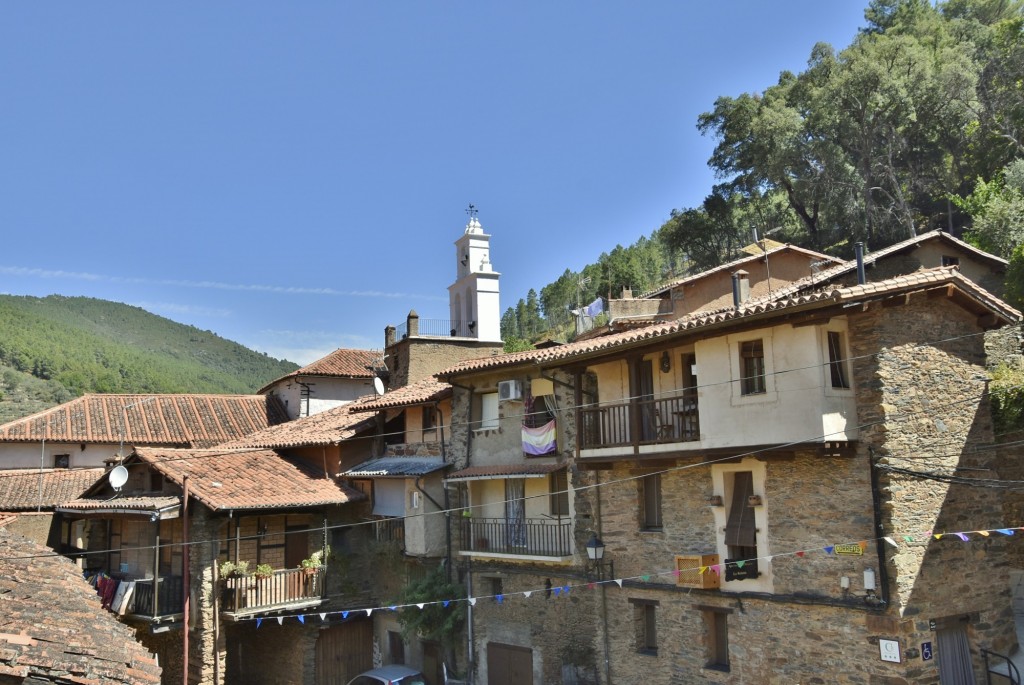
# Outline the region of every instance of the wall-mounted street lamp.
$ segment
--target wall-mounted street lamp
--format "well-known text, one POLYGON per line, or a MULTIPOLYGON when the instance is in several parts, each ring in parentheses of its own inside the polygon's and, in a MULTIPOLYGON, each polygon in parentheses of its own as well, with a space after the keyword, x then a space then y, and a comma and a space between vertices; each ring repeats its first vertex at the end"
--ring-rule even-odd
MULTIPOLYGON (((605 546, 596 533, 592 533, 590 540, 585 545, 588 557, 588 576, 595 578, 598 580, 604 580, 604 560, 605 546)), ((613 566, 610 562, 609 566, 611 575, 614 575, 613 566)))

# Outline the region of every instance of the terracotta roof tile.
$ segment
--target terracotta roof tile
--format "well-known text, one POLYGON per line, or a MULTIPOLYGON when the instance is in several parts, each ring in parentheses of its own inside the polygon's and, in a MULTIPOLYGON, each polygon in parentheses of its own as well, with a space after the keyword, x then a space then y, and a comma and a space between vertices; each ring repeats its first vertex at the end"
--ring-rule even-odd
POLYGON ((379 351, 355 349, 338 349, 324 357, 310 364, 274 380, 259 390, 261 393, 277 383, 285 379, 302 376, 317 376, 362 379, 374 377, 373 366, 375 362, 380 360, 381 356, 379 351))
POLYGON ((277 398, 260 395, 220 395, 198 394, 145 395, 137 394, 88 394, 79 398, 31 416, 0 425, 0 441, 17 442, 37 442, 41 440, 80 443, 119 443, 122 438, 122 416, 124 420, 124 443, 134 446, 169 445, 207 447, 244 436, 287 420, 286 413, 277 398))
POLYGON ((486 466, 473 466, 447 475, 447 480, 480 478, 539 475, 551 473, 566 468, 566 463, 550 463, 544 464, 528 463, 520 464, 506 464, 486 466))
POLYGON ((104 468, 91 468, 87 469, 21 469, 0 471, 0 511, 33 511, 40 507, 45 510, 52 510, 54 506, 80 497, 104 472, 104 468))
POLYGON ((181 487, 184 475, 189 474, 189 494, 213 510, 279 509, 340 504, 366 499, 361 492, 340 484, 304 462, 284 456, 270 450, 225 451, 221 450, 184 450, 145 448, 135 450, 134 456, 150 465, 168 479, 181 487))
POLYGON ((801 294, 795 293, 786 298, 775 295, 748 302, 738 308, 725 308, 717 310, 695 312, 668 323, 658 324, 546 349, 527 351, 466 360, 435 375, 440 378, 449 378, 468 373, 516 366, 526 364, 545 365, 599 353, 619 347, 625 347, 717 325, 779 313, 816 306, 856 300, 866 297, 881 297, 905 291, 952 285, 1007 323, 1020 321, 1022 314, 960 274, 954 266, 932 269, 928 269, 882 281, 849 287, 835 287, 831 289, 801 294))
MULTIPOLYGON (((273 426, 238 439, 223 443, 218 447, 225 448, 257 448, 284 449, 303 446, 322 446, 335 445, 375 426, 376 417, 354 412, 361 401, 332 408, 316 414, 273 426)), ((364 400, 376 399, 376 396, 366 396, 364 400)))
POLYGON ((143 685, 160 683, 161 670, 153 656, 135 640, 135 632, 101 607, 101 602, 95 590, 82 578, 80 570, 73 562, 24 538, 0 529, 0 673, 14 674, 33 682, 70 682, 143 685))
POLYGON ((113 497, 108 496, 98 497, 82 497, 68 501, 55 508, 59 511, 104 512, 149 512, 172 511, 180 508, 181 500, 180 496, 168 495, 126 493, 113 497))
MULTIPOLYGON (((639 299, 646 299, 676 287, 701 280, 711 275, 724 271, 731 271, 745 264, 764 258, 764 252, 746 256, 699 273, 679 278, 635 297, 639 299)), ((782 251, 797 252, 818 260, 827 260, 841 265, 842 260, 828 255, 792 245, 787 244, 777 248, 769 249, 767 253, 769 257, 782 251)))
POLYGON ((376 411, 382 409, 422 404, 437 401, 451 395, 451 385, 436 380, 431 377, 406 386, 391 390, 379 397, 374 397, 361 402, 357 405, 352 407, 351 412, 357 412, 376 411))

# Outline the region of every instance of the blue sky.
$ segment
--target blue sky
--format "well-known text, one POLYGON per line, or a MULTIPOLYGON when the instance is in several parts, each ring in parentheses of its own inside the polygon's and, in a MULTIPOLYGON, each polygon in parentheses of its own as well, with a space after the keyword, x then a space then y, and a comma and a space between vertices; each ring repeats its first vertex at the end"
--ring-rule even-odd
POLYGON ((447 318, 447 288, 455 277, 454 241, 461 235, 471 201, 492 241, 491 261, 501 276, 502 310, 561 275, 660 227, 672 209, 698 205, 715 181, 706 163, 714 142, 698 133, 695 119, 720 96, 765 89, 785 70, 801 71, 816 41, 846 46, 863 23, 864 0, 577 2, 382 1, 370 2, 5 3, 0 9, 0 226, 0 293, 81 295, 125 302, 216 333, 276 357, 307 363, 338 347, 381 348, 384 325, 401 323, 411 308, 423 318, 447 318))

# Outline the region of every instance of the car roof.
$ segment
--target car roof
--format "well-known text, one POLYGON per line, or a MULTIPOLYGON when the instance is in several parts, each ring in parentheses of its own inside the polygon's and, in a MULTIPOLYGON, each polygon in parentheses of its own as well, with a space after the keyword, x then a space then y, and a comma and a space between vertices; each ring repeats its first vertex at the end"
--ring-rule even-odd
POLYGON ((393 679, 420 673, 417 670, 404 665, 399 665, 390 665, 372 669, 359 675, 376 676, 388 679, 393 679))

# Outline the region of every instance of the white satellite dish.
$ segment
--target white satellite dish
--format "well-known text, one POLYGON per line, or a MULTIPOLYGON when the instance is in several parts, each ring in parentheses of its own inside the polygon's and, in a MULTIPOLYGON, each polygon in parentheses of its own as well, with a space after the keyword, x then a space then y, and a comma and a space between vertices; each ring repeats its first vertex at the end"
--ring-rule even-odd
POLYGON ((111 470, 108 476, 109 485, 116 491, 120 491, 127 481, 129 476, 128 470, 122 465, 119 465, 111 470))
POLYGON ((385 388, 382 380, 378 377, 374 377, 373 382, 374 390, 379 397, 385 393, 385 388))

